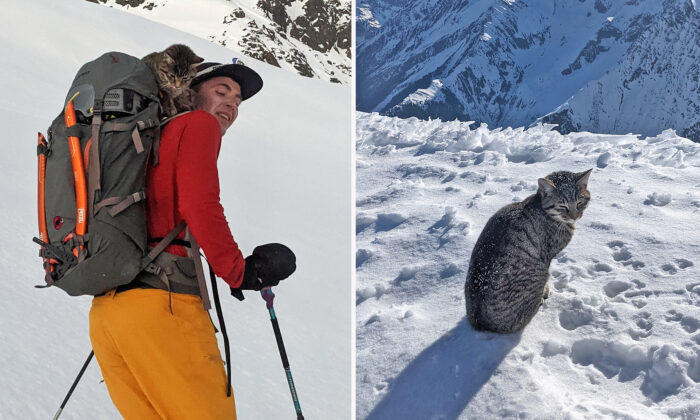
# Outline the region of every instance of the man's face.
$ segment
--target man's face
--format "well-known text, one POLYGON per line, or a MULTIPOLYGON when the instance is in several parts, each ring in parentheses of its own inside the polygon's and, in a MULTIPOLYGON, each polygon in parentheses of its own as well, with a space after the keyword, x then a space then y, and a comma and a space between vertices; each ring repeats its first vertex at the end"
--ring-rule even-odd
POLYGON ((242 100, 240 88, 239 84, 227 77, 214 77, 204 82, 199 85, 194 97, 195 107, 208 112, 218 120, 223 135, 236 119, 238 114, 238 107, 242 100))

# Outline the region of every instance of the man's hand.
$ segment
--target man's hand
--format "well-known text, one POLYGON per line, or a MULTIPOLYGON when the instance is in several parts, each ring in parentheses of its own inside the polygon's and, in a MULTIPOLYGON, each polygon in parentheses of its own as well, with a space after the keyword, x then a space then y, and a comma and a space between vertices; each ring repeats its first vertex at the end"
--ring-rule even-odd
POLYGON ((296 258, 293 252, 287 247, 281 244, 274 243, 257 246, 251 255, 245 258, 245 270, 242 285, 238 288, 231 288, 231 294, 239 300, 243 300, 243 295, 242 290, 260 290, 266 287, 276 286, 280 281, 290 276, 296 270, 296 258))

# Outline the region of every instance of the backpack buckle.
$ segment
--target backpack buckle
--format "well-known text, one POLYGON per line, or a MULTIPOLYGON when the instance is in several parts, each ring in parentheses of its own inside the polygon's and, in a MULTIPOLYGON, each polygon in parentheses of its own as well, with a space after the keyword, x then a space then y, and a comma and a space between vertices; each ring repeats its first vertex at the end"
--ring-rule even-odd
POLYGON ((158 276, 160 275, 162 271, 161 267, 153 263, 150 263, 142 270, 148 273, 151 274, 158 276))

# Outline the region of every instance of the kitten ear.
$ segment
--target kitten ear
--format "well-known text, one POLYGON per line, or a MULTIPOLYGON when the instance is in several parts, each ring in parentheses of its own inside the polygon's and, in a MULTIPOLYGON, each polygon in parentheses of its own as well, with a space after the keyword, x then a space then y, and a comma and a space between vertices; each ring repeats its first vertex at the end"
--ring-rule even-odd
POLYGON ((577 185, 584 188, 584 189, 587 188, 587 185, 589 177, 593 169, 592 168, 588 170, 577 174, 577 185))
POLYGON ((546 194, 552 193, 556 188, 554 184, 549 180, 544 178, 539 178, 538 180, 538 184, 539 188, 538 190, 546 194))
POLYGON ((191 60, 192 63, 197 64, 198 64, 204 61, 204 58, 202 58, 193 54, 193 58, 191 60))

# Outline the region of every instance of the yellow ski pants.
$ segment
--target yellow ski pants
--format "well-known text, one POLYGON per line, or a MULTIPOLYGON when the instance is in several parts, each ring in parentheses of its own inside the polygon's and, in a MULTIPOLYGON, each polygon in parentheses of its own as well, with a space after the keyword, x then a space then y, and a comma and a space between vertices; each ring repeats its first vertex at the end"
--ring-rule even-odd
POLYGON ((236 418, 235 404, 232 391, 230 397, 226 396, 227 379, 217 343, 214 328, 208 314, 203 308, 201 299, 197 296, 172 293, 172 315, 169 308, 168 292, 156 289, 131 289, 116 294, 112 291, 94 298, 90 312, 90 337, 94 352, 113 403, 126 420, 166 419, 170 420, 187 419, 215 420, 236 418))

